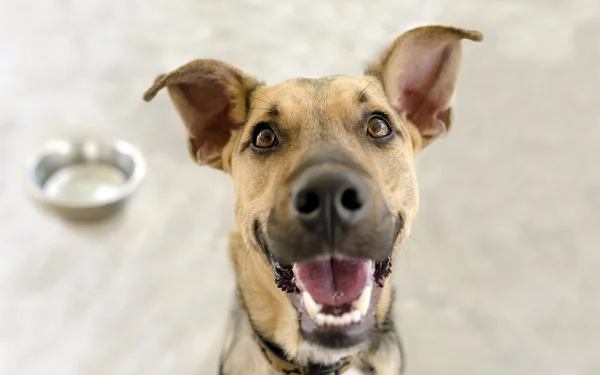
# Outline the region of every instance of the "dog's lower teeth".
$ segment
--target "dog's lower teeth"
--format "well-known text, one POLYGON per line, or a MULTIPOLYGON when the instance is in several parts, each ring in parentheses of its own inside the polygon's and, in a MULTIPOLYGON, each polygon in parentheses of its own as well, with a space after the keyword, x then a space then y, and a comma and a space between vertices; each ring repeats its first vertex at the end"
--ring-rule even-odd
POLYGON ((355 311, 348 312, 340 316, 337 316, 319 313, 313 319, 318 326, 344 326, 360 322, 362 316, 359 310, 353 310, 355 311))
POLYGON ((314 319, 318 326, 324 326, 326 323, 326 316, 323 314, 317 314, 315 318, 314 319))
MULTIPOLYGON (((352 318, 351 313, 347 313, 343 314, 340 320, 341 320, 342 325, 347 325, 351 323, 352 323, 352 318)), ((360 320, 360 317, 359 318, 360 320)))

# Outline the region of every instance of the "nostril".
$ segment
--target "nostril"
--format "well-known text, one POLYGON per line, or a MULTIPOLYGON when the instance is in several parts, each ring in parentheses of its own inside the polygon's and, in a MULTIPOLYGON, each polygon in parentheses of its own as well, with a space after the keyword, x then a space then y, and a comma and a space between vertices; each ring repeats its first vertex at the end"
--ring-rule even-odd
POLYGON ((297 195, 296 202, 296 209, 299 213, 304 214, 310 214, 318 210, 320 203, 318 195, 312 191, 302 191, 297 195))
POLYGON ((357 211, 364 205, 360 198, 359 194, 357 190, 353 188, 347 188, 342 194, 341 199, 341 203, 344 208, 350 211, 357 211))

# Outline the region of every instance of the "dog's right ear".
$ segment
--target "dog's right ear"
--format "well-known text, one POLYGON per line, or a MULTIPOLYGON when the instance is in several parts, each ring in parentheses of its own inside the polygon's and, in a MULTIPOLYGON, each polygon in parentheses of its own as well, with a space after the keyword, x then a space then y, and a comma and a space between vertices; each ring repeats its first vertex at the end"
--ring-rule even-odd
POLYGON ((217 60, 195 60, 183 66, 168 74, 157 77, 153 86, 143 95, 144 101, 150 101, 162 88, 167 87, 171 99, 188 131, 188 149, 193 159, 199 164, 212 166, 223 170, 223 163, 222 152, 231 137, 231 133, 245 122, 248 110, 247 105, 249 94, 260 84, 257 80, 247 75, 235 67, 217 60))

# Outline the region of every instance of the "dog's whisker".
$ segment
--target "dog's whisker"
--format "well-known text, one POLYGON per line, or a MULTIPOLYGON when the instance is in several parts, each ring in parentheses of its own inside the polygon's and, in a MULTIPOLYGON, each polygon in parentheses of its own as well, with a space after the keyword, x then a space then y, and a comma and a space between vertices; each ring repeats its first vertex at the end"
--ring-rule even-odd
POLYGON ((263 111, 265 112, 269 110, 269 108, 258 106, 253 106, 249 108, 249 113, 253 113, 251 112, 256 109, 257 110, 263 111))
POLYGON ((264 103, 270 105, 274 105, 271 102, 261 99, 257 97, 254 97, 253 99, 264 103))
POLYGON ((267 93, 261 92, 262 95, 267 99, 269 104, 273 106, 277 105, 276 104, 276 103, 271 100, 266 94, 267 93))
POLYGON ((377 79, 374 79, 362 89, 360 93, 361 96, 365 94, 366 94, 367 90, 375 83, 377 82, 377 79))

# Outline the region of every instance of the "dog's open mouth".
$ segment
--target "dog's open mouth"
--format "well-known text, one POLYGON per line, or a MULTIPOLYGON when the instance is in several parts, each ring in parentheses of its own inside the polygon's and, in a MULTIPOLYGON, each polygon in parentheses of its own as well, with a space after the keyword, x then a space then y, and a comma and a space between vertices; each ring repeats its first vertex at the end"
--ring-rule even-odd
POLYGON ((292 301, 300 313, 306 313, 316 328, 336 328, 341 329, 360 324, 369 314, 374 312, 375 304, 377 300, 374 295, 374 288, 383 286, 386 278, 391 272, 391 258, 377 262, 367 259, 347 259, 327 258, 322 260, 307 261, 296 263, 292 266, 284 267, 274 262, 275 281, 278 287, 289 294, 292 301))
MULTIPOLYGON (((268 241, 258 222, 253 223, 256 239, 266 258, 273 267, 275 285, 285 293, 297 312, 300 331, 304 339, 321 347, 345 349, 368 344, 373 330, 379 329, 376 312, 381 293, 392 268, 391 248, 402 228, 401 216, 397 222, 391 221, 386 222, 393 231, 388 240, 371 244, 359 242, 361 246, 372 246, 373 251, 358 251, 356 247, 323 248, 321 255, 309 248, 310 244, 303 244, 308 250, 294 261, 294 256, 289 256, 289 248, 281 237, 268 241), (281 250, 283 246, 288 247, 286 251, 281 250), (281 263, 281 259, 290 263, 281 263)), ((386 238, 386 233, 382 232, 378 238, 386 238)))

